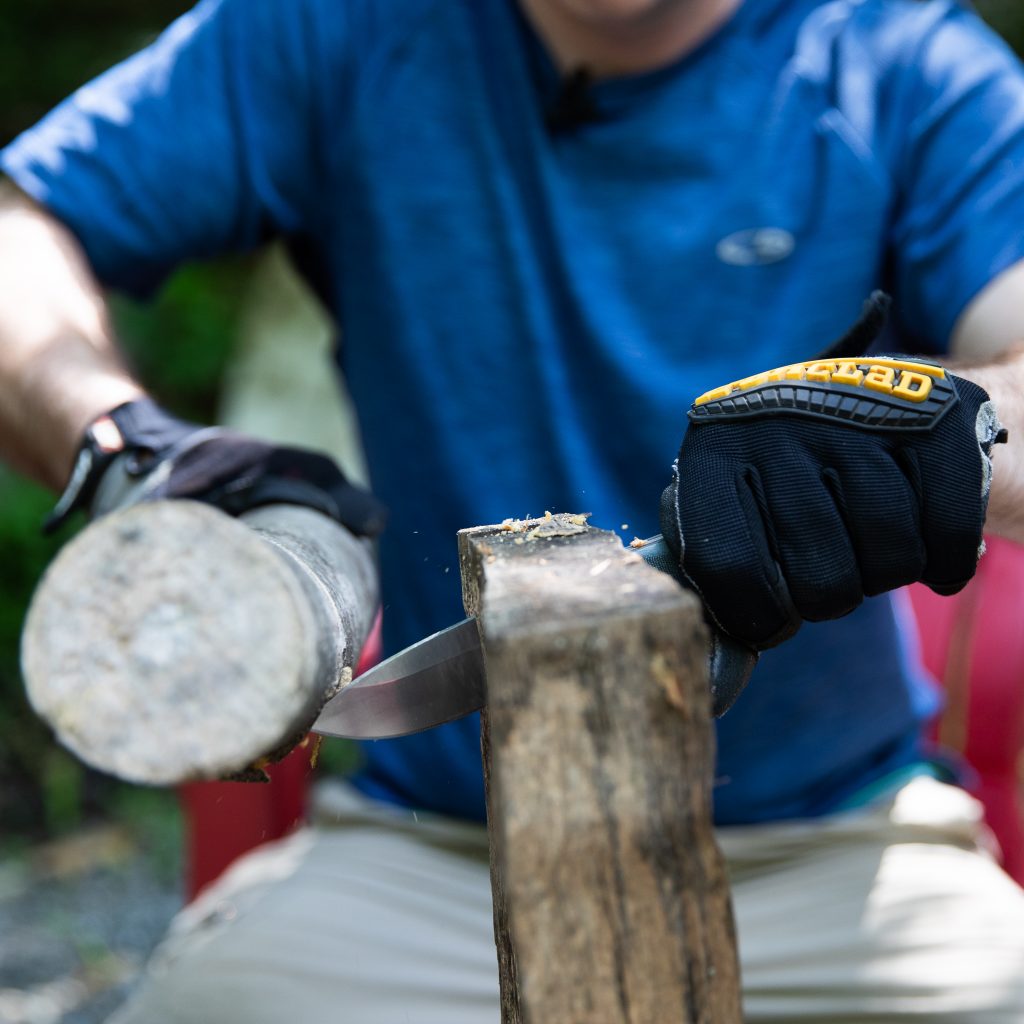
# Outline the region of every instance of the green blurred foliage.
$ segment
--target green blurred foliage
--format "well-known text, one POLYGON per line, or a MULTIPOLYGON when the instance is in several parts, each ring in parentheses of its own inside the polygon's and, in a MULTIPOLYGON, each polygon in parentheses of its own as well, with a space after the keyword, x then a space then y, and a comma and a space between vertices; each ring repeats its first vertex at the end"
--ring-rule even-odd
POLYGON ((120 59, 145 45, 160 29, 191 6, 190 0, 147 0, 143 4, 126 0, 0 0, 0 142, 6 141, 75 89, 120 59))
POLYGON ((231 342, 246 283, 246 260, 236 259, 214 264, 188 267, 178 272, 151 303, 144 304, 113 295, 110 302, 117 331, 134 373, 161 402, 177 414, 198 421, 208 421, 215 417, 220 380, 231 351, 231 342))
POLYGON ((1019 54, 1024 52, 1024 7, 1019 0, 980 0, 976 5, 979 12, 997 29, 1019 54))
POLYGON ((179 880, 183 839, 183 822, 177 807, 168 803, 167 794, 157 790, 122 785, 113 788, 106 802, 105 808, 111 819, 125 826, 129 831, 135 844, 147 852, 147 862, 160 880, 171 886, 179 880))

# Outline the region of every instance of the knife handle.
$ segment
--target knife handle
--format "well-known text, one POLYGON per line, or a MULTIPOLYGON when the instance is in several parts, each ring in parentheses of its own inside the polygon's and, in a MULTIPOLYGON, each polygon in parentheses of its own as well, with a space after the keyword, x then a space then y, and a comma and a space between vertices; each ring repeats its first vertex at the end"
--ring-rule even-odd
MULTIPOLYGON (((729 709, 747 684, 759 657, 758 653, 727 635, 712 622, 708 622, 710 633, 710 648, 708 658, 709 679, 712 697, 712 710, 715 717, 720 717, 729 709)), ((636 550, 647 563, 672 577, 683 586, 692 589, 687 581, 681 574, 676 558, 661 534, 646 540, 636 550)))

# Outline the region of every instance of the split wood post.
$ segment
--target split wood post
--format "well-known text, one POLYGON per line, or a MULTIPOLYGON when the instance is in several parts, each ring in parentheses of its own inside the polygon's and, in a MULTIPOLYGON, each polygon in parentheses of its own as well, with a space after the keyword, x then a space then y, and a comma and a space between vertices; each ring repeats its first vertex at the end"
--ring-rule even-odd
POLYGON ((710 794, 713 772, 713 739, 707 690, 705 633, 696 599, 623 547, 615 534, 582 526, 584 517, 556 516, 543 520, 466 530, 459 535, 465 609, 479 618, 486 662, 488 702, 484 716, 483 743, 503 1024, 739 1024, 742 1018, 734 930, 726 873, 711 829, 710 794))
POLYGON ((157 784, 226 777, 262 777, 261 763, 281 755, 302 738, 327 700, 349 681, 378 606, 378 582, 372 547, 324 515, 302 506, 277 505, 258 508, 237 520, 206 504, 176 500, 140 504, 98 519, 63 547, 34 593, 22 637, 22 667, 30 701, 64 744, 88 763, 130 781, 157 784))

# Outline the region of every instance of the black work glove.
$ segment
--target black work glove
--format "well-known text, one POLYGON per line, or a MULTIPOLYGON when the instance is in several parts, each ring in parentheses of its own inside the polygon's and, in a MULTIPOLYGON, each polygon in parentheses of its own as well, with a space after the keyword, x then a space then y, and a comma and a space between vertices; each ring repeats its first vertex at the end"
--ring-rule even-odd
MULTIPOLYGON (((689 413, 690 424, 662 502, 662 530, 689 581, 702 596, 709 615, 723 631, 757 651, 771 647, 791 637, 803 622, 837 618, 853 610, 864 598, 921 580, 939 594, 954 594, 973 576, 980 553, 991 471, 990 447, 1006 438, 984 389, 931 363, 903 356, 847 357, 839 356, 765 372, 709 392, 696 400, 689 413)), ((854 334, 873 316, 876 331, 883 322, 876 297, 854 334)), ((830 352, 842 353, 842 341, 830 352)))
POLYGON ((226 429, 201 427, 172 417, 147 397, 121 405, 93 422, 84 434, 69 483, 43 528, 52 533, 80 508, 94 517, 127 505, 164 498, 187 498, 213 504, 233 516, 262 505, 281 503, 309 506, 340 522, 357 535, 376 536, 383 529, 387 510, 374 496, 348 482, 336 464, 325 455, 301 449, 277 446, 226 429))

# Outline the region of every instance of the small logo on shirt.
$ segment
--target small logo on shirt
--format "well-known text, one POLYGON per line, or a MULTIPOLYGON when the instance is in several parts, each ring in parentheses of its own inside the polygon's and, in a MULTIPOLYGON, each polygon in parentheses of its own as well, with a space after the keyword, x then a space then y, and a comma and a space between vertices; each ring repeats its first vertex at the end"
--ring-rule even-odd
POLYGON ((790 232, 780 228, 769 227, 740 230, 722 239, 716 246, 716 254, 721 261, 731 266, 744 266, 767 265, 779 262, 787 258, 795 248, 795 238, 790 232))

